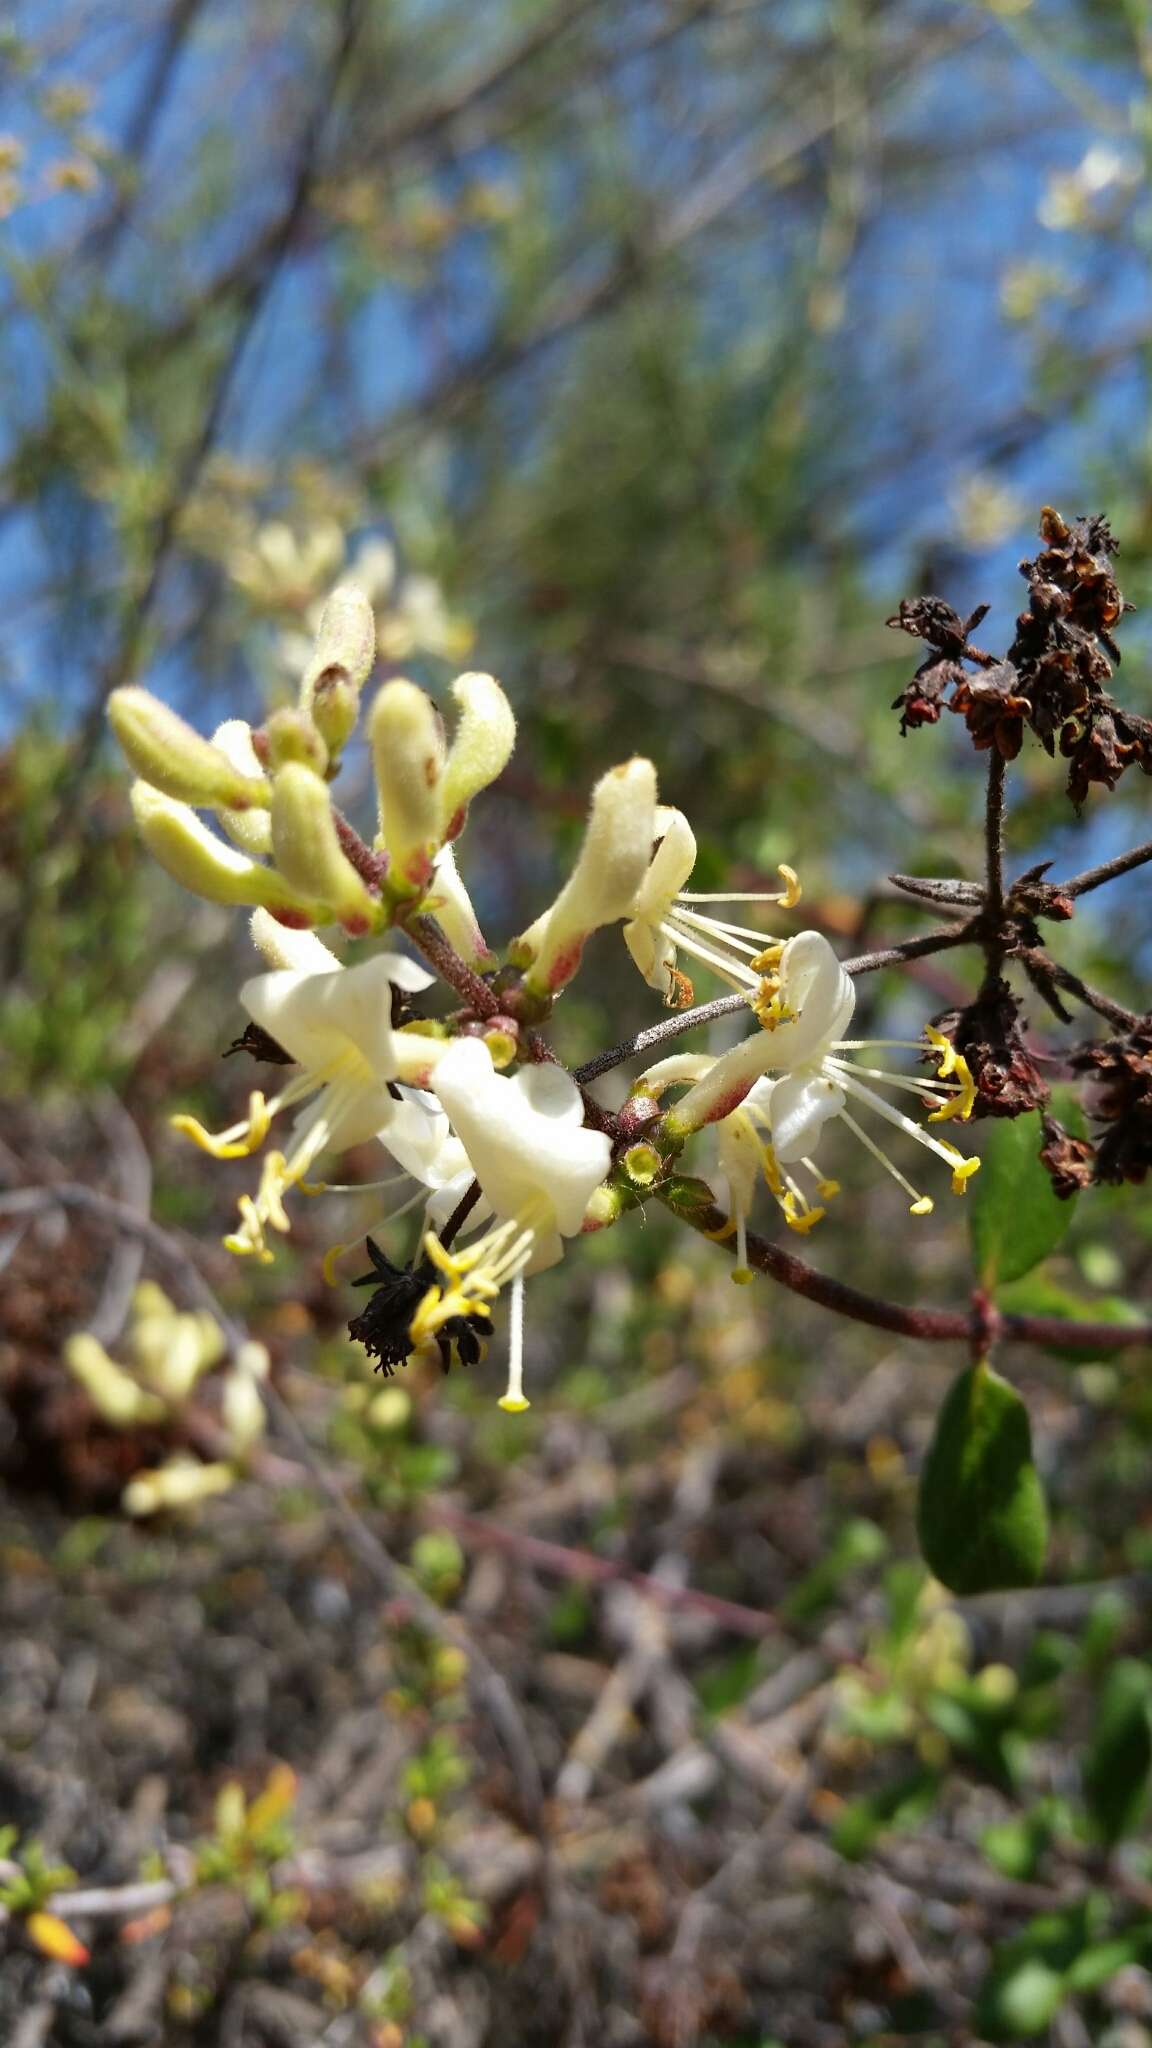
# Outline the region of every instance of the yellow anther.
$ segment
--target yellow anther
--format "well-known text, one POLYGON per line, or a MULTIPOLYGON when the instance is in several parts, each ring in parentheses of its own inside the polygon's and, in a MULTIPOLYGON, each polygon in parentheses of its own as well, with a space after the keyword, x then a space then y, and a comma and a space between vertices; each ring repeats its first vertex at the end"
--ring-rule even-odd
POLYGON ((785 1187, 773 1149, 769 1144, 764 1143, 761 1150, 761 1166, 766 1185, 775 1199, 782 1202, 785 1198, 785 1187))
POLYGON ((778 864, 777 871, 785 884, 785 891, 779 900, 783 908, 790 909, 798 905, 802 895, 802 887, 796 871, 787 864, 778 864))
POLYGON ((827 1201, 839 1195, 841 1191, 841 1184, 833 1179, 820 1179, 817 1183, 817 1193, 821 1199, 827 1201))
POLYGON ((793 1020, 795 1014, 784 1000, 778 980, 774 977, 766 977, 761 983, 752 1004, 753 1011, 762 1027, 769 1031, 776 1029, 779 1024, 793 1020))
POLYGON ((909 1213, 915 1216, 925 1216, 934 1212, 934 1202, 930 1196, 922 1196, 911 1205, 909 1213))
POLYGON ((263 1093, 254 1090, 249 1099, 249 1113, 245 1124, 232 1127, 239 1135, 210 1133, 196 1118, 184 1113, 175 1114, 169 1119, 171 1128, 188 1137, 210 1156, 222 1160, 230 1160, 249 1156, 260 1147, 267 1135, 271 1119, 263 1093))
POLYGON ((224 1237, 223 1242, 225 1248, 238 1257, 251 1256, 259 1263, 267 1265, 273 1262, 273 1254, 264 1241, 262 1222, 255 1201, 248 1195, 239 1198, 238 1205, 241 1217, 241 1229, 224 1237))
POLYGON ((954 1055, 949 1071, 957 1086, 957 1092, 951 1099, 929 1115, 927 1120, 932 1122, 950 1119, 956 1117, 966 1122, 971 1116, 976 1100, 976 1087, 966 1061, 962 1055, 954 1055))
POLYGON ((713 1241, 722 1242, 735 1233, 738 1226, 736 1216, 732 1216, 724 1220, 723 1226, 717 1229, 700 1233, 705 1237, 713 1241))
POLYGON ((810 1207, 801 1212, 787 1206, 790 1197, 786 1197, 784 1209, 785 1219, 789 1227, 799 1234, 806 1235, 824 1218, 826 1211, 822 1206, 810 1207))
POLYGON ((771 942, 762 951, 751 958, 749 964, 753 970, 759 973, 770 974, 779 966, 784 950, 784 941, 771 942))
POLYGON ((336 1263, 352 1247, 352 1243, 335 1243, 324 1253, 322 1261, 322 1273, 326 1285, 333 1288, 339 1284, 339 1277, 336 1271, 336 1263))
POLYGON ((951 1040, 935 1026, 930 1024, 925 1027, 924 1034, 934 1055, 938 1061, 938 1078, 947 1078, 953 1073, 959 1056, 951 1040))
POLYGON ((965 1158, 957 1149, 946 1141, 940 1141, 941 1148, 953 1167, 952 1180, 953 1193, 960 1194, 965 1193, 966 1183, 979 1170, 981 1162, 978 1157, 965 1158))
POLYGON ((282 1195, 286 1188, 294 1183, 287 1171, 285 1155, 277 1150, 268 1154, 264 1160, 256 1200, 257 1209, 274 1228, 286 1235, 290 1230, 290 1221, 283 1206, 282 1195))

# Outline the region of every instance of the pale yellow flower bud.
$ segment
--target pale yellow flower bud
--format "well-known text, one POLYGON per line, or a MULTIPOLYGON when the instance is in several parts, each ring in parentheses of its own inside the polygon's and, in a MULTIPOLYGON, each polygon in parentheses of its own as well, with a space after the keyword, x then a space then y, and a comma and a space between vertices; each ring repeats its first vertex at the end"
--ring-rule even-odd
POLYGON ((512 754, 517 726, 512 709, 499 683, 490 675, 466 672, 452 684, 452 694, 458 706, 458 719, 443 778, 443 814, 445 837, 450 840, 459 835, 471 800, 500 775, 512 754))
POLYGON ((233 1466, 222 1462, 201 1464, 191 1460, 174 1458, 163 1466, 137 1474, 124 1489, 121 1500, 125 1512, 135 1517, 143 1517, 166 1510, 180 1512, 229 1490, 237 1479, 233 1466))
POLYGON ((333 758, 337 758, 356 726, 362 689, 370 674, 376 658, 376 623, 371 603, 362 589, 352 584, 338 587, 329 598, 321 615, 314 653, 301 685, 300 706, 311 715, 333 758))
POLYGON ((636 756, 607 773, 595 787, 584 841, 574 870, 552 907, 516 942, 515 953, 530 963, 525 985, 540 996, 558 993, 576 971, 587 936, 598 927, 630 915, 638 889, 651 861, 656 809, 656 778, 652 762, 636 756))
POLYGON ((211 901, 235 905, 259 905, 302 928, 329 921, 332 914, 325 904, 294 889, 276 870, 249 860, 238 850, 221 842, 188 805, 166 796, 146 782, 136 781, 129 794, 137 828, 152 855, 168 873, 190 891, 211 901))
POLYGON ((325 901, 343 927, 354 935, 363 935, 379 923, 379 905, 340 847, 327 784, 302 762, 290 761, 275 775, 271 821, 274 859, 282 876, 295 887, 325 901))
POLYGON ((112 692, 107 713, 120 745, 136 773, 165 795, 186 803, 244 811, 268 806, 271 792, 264 776, 239 772, 225 752, 196 732, 181 717, 143 688, 128 685, 112 692))
POLYGON ((442 816, 445 751, 442 727, 434 706, 423 691, 406 679, 396 679, 385 684, 375 698, 370 718, 371 740, 380 807, 379 843, 389 855, 388 885, 399 895, 422 895, 432 875, 433 863, 443 839, 442 816))
POLYGON ((265 724, 263 734, 267 747, 268 767, 273 776, 290 762, 306 765, 316 776, 323 776, 328 766, 328 749, 310 716, 302 710, 285 707, 271 714, 265 724))
MULTIPOLYGON (((271 825, 267 810, 254 808, 244 812, 227 809, 218 811, 219 822, 230 839, 246 853, 255 858, 268 855, 271 849, 271 825)), ((238 773, 252 777, 263 777, 263 768, 255 752, 250 724, 242 720, 234 719, 223 722, 213 734, 213 744, 226 756, 238 773)))
POLYGON ((131 1376, 109 1356, 100 1342, 89 1333, 77 1333, 66 1340, 63 1351, 64 1362, 72 1377, 82 1386, 102 1418, 116 1428, 126 1428, 160 1419, 165 1413, 164 1404, 158 1397, 141 1388, 131 1376))
POLYGON ((259 1385, 268 1378, 270 1362, 265 1346, 248 1339, 238 1350, 233 1368, 224 1378, 222 1393, 222 1418, 228 1441, 228 1447, 234 1456, 245 1456, 263 1435, 266 1422, 266 1413, 259 1385))

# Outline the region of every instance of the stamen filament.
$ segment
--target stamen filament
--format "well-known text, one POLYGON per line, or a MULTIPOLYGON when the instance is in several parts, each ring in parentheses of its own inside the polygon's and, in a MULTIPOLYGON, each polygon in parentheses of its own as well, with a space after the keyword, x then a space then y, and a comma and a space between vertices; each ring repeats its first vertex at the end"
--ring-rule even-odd
POLYGON ((912 1212, 918 1214, 931 1213, 932 1205, 931 1198, 921 1195, 853 1116, 845 1109, 840 1112, 842 1119, 857 1138, 912 1199, 912 1212))

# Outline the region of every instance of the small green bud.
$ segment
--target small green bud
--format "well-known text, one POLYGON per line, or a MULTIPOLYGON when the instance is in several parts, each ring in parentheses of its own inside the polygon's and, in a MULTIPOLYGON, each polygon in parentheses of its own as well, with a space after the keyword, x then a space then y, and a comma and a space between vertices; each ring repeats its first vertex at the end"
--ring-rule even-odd
POLYGON ((108 719, 131 766, 145 781, 169 797, 188 804, 244 811, 270 805, 270 791, 265 777, 239 772, 223 750, 197 733, 182 718, 145 689, 127 685, 114 691, 109 698, 108 719))
POLYGON ((409 680, 397 678, 385 684, 376 696, 370 716, 370 732, 380 808, 380 844, 389 855, 388 887, 399 896, 420 897, 432 878, 434 860, 442 842, 442 787, 445 765, 443 730, 434 706, 426 694, 409 680))
POLYGON ((273 786, 272 827, 273 852, 278 870, 289 883, 329 904, 337 921, 353 935, 363 935, 381 922, 381 907, 344 853, 339 843, 327 784, 303 762, 290 761, 276 772, 273 786))
POLYGON ((650 1188, 664 1173, 664 1160, 654 1146, 643 1142, 632 1145, 623 1155, 621 1163, 625 1172, 634 1185, 641 1188, 650 1188))

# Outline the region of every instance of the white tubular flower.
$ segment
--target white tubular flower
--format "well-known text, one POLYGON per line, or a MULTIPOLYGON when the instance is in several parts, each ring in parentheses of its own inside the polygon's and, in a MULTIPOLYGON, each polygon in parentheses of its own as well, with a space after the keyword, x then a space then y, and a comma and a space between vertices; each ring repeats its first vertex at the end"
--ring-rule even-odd
MULTIPOLYGON (((272 842, 271 821, 267 811, 253 808, 245 812, 223 809, 217 813, 221 826, 235 845, 254 858, 270 855, 272 842)), ((241 719, 230 719, 218 726, 212 736, 212 743, 229 761, 238 774, 254 778, 265 774, 255 750, 250 725, 241 719)))
POLYGON ((647 983, 661 992, 670 1007, 683 1007, 693 999, 692 982, 676 968, 678 950, 688 953, 738 990, 752 989, 758 984, 757 962, 775 943, 771 935, 728 922, 689 907, 699 903, 765 903, 792 909, 801 897, 800 883, 793 869, 783 865, 778 870, 785 884, 784 891, 725 894, 687 892, 684 887, 696 863, 696 841, 688 821, 679 810, 661 807, 656 812, 655 831, 659 842, 623 929, 623 938, 634 961, 647 983))
POLYGON ((174 1117, 172 1123, 217 1159, 247 1157, 262 1145, 274 1116, 311 1098, 308 1108, 293 1125, 287 1152, 267 1153, 257 1197, 240 1197, 241 1228, 224 1240, 229 1250, 267 1262, 272 1258, 264 1239, 265 1225, 286 1233, 290 1226, 282 1205, 285 1191, 300 1182, 323 1150, 342 1149, 385 1131, 397 1108, 388 1083, 425 1087, 446 1047, 443 1040, 421 1033, 391 1029, 392 989, 419 991, 433 978, 402 955, 386 953, 350 968, 284 968, 252 978, 240 990, 241 1001, 252 1018, 302 1069, 270 1104, 258 1090, 250 1095, 248 1115, 224 1132, 212 1135, 191 1116, 174 1117))
POLYGON ((575 867, 553 905, 518 940, 512 952, 529 967, 524 986, 539 996, 556 995, 577 971, 586 939, 599 927, 629 916, 652 858, 656 813, 656 775, 651 761, 637 757, 609 771, 594 787, 586 833, 575 867))
POLYGON ((669 1135, 683 1137, 713 1122, 720 1130, 721 1168, 728 1182, 733 1227, 738 1232, 738 1278, 747 1272, 743 1235, 752 1192, 748 1169, 753 1159, 791 1228, 806 1233, 826 1212, 817 1204, 839 1191, 836 1183, 823 1177, 812 1160, 823 1126, 838 1116, 910 1196, 913 1215, 931 1213, 932 1199, 919 1193, 850 1112, 848 1102, 856 1101, 946 1162, 954 1191, 960 1194, 980 1165, 894 1107, 868 1082, 877 1081, 931 1105, 929 1121, 970 1116, 976 1094, 967 1066, 944 1036, 929 1025, 922 1041, 852 1040, 843 1036, 854 1011, 855 989, 823 935, 804 931, 782 947, 777 977, 759 986, 755 1004, 763 1029, 702 1067, 701 1056, 676 1056, 650 1069, 638 1086, 656 1097, 669 1085, 687 1079, 694 1083, 664 1120, 669 1135), (936 1077, 920 1079, 854 1063, 845 1054, 891 1044, 930 1053, 939 1062, 936 1077), (799 1178, 801 1168, 811 1179, 807 1190, 799 1178))
MULTIPOLYGON (((435 1090, 462 1143, 472 1171, 497 1220, 493 1229, 460 1250, 445 1250, 433 1232, 426 1235, 423 1246, 439 1276, 420 1305, 410 1327, 414 1349, 426 1343, 455 1316, 488 1316, 501 1287, 556 1262, 562 1254, 562 1239, 581 1232, 589 1199, 609 1169, 612 1143, 606 1134, 585 1129, 580 1091, 564 1070, 548 1064, 525 1068, 508 1078, 497 1073, 482 1041, 457 1040, 439 1063, 434 1080, 435 1090)), ((509 1387, 500 1405, 515 1412, 528 1406, 522 1390, 522 1333, 518 1306, 513 1317, 509 1387)))
POLYGON ((131 786, 130 803, 141 838, 161 867, 191 892, 212 901, 232 905, 261 906, 296 925, 305 927, 332 920, 328 905, 295 889, 272 867, 263 866, 218 838, 188 804, 168 797, 141 779, 131 786))
POLYGON ((458 709, 457 722, 446 765, 442 788, 444 837, 449 841, 457 837, 465 822, 468 806, 477 794, 496 780, 510 759, 515 743, 516 721, 502 687, 491 675, 465 672, 450 686, 458 709))

